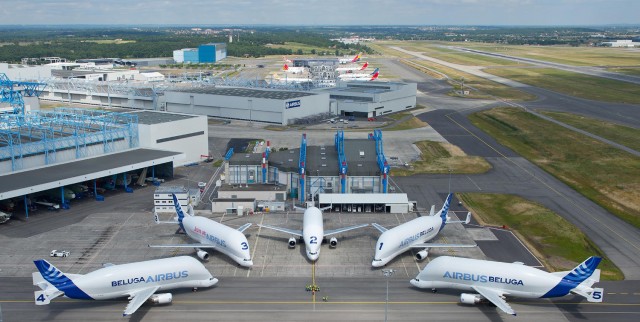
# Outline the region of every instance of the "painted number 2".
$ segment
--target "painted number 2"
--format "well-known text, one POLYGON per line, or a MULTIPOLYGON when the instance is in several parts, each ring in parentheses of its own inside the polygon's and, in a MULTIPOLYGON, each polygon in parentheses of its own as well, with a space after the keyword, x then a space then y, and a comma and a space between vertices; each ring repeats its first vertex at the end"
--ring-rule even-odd
POLYGON ((241 244, 242 246, 242 250, 247 250, 249 248, 246 242, 242 242, 241 244))
POLYGON ((311 236, 310 238, 310 242, 308 243, 313 244, 317 244, 317 237, 315 236, 311 236))

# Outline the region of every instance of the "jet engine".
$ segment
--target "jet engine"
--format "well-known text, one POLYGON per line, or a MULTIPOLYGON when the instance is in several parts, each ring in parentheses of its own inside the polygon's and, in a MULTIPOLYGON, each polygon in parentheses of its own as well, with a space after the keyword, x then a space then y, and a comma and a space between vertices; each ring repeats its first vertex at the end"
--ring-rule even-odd
POLYGON ((149 299, 152 303, 157 304, 167 304, 172 302, 172 294, 170 293, 163 293, 159 294, 156 294, 152 295, 149 299))
POLYGON ((336 237, 332 237, 329 242, 329 246, 332 248, 335 248, 337 245, 338 241, 336 237))
POLYGON ((422 260, 426 258, 428 254, 428 251, 426 249, 417 253, 415 256, 417 260, 422 260))
POLYGON ((207 261, 209 259, 209 255, 208 252, 201 250, 197 250, 197 256, 201 259, 205 261, 207 261))
POLYGON ((461 303, 470 304, 475 304, 479 303, 484 299, 477 294, 473 294, 463 293, 460 296, 460 301, 461 303))
POLYGON ((289 248, 295 248, 296 244, 296 239, 293 237, 291 237, 288 242, 289 248))

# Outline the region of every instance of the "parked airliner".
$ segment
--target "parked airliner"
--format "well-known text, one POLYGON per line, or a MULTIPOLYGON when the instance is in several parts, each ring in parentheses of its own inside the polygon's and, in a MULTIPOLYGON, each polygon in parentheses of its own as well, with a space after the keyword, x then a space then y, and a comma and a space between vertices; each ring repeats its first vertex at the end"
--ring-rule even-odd
MULTIPOLYGON (((322 210, 316 207, 311 207, 304 210, 303 221, 303 230, 297 230, 265 225, 258 225, 258 226, 290 234, 298 237, 298 238, 302 237, 305 243, 307 256, 309 260, 314 261, 318 259, 320 251, 320 246, 325 237, 336 234, 364 227, 368 226, 368 224, 363 224, 325 231, 323 227, 323 217, 322 210)), ((329 242, 330 247, 336 247, 338 242, 336 237, 332 237, 329 242)), ((291 248, 295 247, 296 243, 296 237, 291 237, 288 242, 291 248)))
POLYGON ((168 258, 117 265, 107 264, 102 268, 84 275, 74 274, 65 274, 44 259, 36 260, 34 262, 39 272, 32 272, 33 285, 38 286, 42 291, 35 291, 35 305, 48 305, 52 299, 63 295, 73 299, 82 299, 105 300, 125 297, 129 297, 129 303, 124 311, 123 316, 131 315, 147 300, 159 304, 167 304, 172 302, 172 293, 166 293, 154 294, 158 291, 180 288, 186 288, 211 287, 218 282, 197 259, 186 256, 168 258))
POLYGON ((379 68, 377 68, 371 73, 352 73, 342 74, 338 76, 338 79, 345 81, 354 81, 352 80, 361 81, 372 81, 378 78, 379 74, 379 68))
POLYGON ((293 74, 300 74, 304 72, 306 68, 304 67, 290 67, 286 62, 283 67, 283 71, 293 74))
POLYGON ((437 288, 451 288, 474 292, 478 294, 462 293, 460 299, 461 303, 474 304, 487 300, 508 314, 517 315, 507 302, 504 297, 539 298, 547 298, 560 297, 570 294, 575 294, 585 297, 590 302, 602 302, 604 293, 602 288, 592 288, 594 283, 599 282, 600 276, 600 270, 596 269, 602 258, 592 256, 570 271, 550 273, 519 263, 507 263, 445 256, 441 256, 431 261, 410 283, 419 288, 431 288, 434 293, 437 288))
POLYGON ((416 259, 421 260, 427 257, 429 248, 475 247, 478 245, 454 244, 446 244, 426 243, 435 237, 444 228, 447 223, 469 223, 471 214, 467 212, 467 217, 465 221, 453 221, 447 216, 453 194, 450 193, 447 198, 442 208, 438 213, 434 213, 434 207, 433 205, 429 216, 422 216, 388 230, 377 223, 371 224, 382 233, 376 244, 374 259, 372 263, 372 267, 380 267, 385 265, 394 258, 400 254, 412 248, 423 248, 416 255, 416 259))
POLYGON ((149 247, 160 248, 195 248, 197 252, 197 256, 204 260, 208 260, 209 254, 201 249, 214 249, 228 256, 243 267, 250 267, 253 265, 248 242, 243 232, 252 225, 247 223, 236 230, 225 225, 204 217, 194 216, 192 207, 189 205, 189 213, 185 215, 175 194, 172 195, 177 215, 177 220, 171 221, 160 221, 157 214, 155 216, 156 223, 177 223, 188 236, 200 243, 191 244, 149 245, 149 247))
POLYGON ((365 62, 362 66, 358 66, 340 67, 335 69, 335 71, 342 74, 343 73, 352 73, 355 71, 360 71, 365 70, 368 66, 368 62, 365 62))
POLYGON ((362 53, 358 53, 357 55, 352 58, 341 58, 339 59, 339 63, 342 64, 354 63, 360 60, 362 53))

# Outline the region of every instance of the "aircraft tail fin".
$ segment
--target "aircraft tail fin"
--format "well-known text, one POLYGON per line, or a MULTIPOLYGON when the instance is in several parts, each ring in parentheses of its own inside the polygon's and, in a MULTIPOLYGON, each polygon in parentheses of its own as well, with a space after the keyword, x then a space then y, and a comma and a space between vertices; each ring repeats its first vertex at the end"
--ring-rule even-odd
MULTIPOLYGON (((47 261, 43 259, 33 261, 35 265, 43 279, 45 281, 51 285, 59 289, 62 285, 67 284, 72 282, 67 276, 53 265, 47 261)), ((37 285, 42 288, 42 282, 33 285, 37 285)), ((36 281, 34 278, 34 284, 36 281)))
POLYGON ((379 68, 376 68, 372 74, 372 78, 371 76, 370 81, 376 80, 379 76, 379 68))
POLYGON ((368 66, 368 62, 365 62, 361 68, 359 69, 361 70, 365 70, 368 66))
POLYGON ((285 71, 289 70, 289 68, 287 64, 285 63, 283 67, 284 72, 285 71))
POLYGON ((595 278, 591 279, 593 282, 592 284, 599 280, 599 270, 596 269, 602 259, 601 257, 591 256, 582 263, 576 267, 565 276, 562 279, 570 283, 575 284, 581 284, 585 281, 589 279, 596 273, 595 278))
POLYGON ((441 209, 438 213, 442 220, 442 223, 440 229, 441 230, 443 229, 447 222, 448 214, 449 209, 453 194, 449 193, 441 209))

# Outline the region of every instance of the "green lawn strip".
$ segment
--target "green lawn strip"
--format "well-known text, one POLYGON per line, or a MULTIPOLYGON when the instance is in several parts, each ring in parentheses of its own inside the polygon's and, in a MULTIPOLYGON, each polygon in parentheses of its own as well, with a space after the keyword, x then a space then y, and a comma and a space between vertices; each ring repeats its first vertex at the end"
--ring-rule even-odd
POLYGON ((392 168, 391 173, 395 176, 407 176, 416 174, 433 173, 449 173, 449 169, 453 173, 484 173, 491 169, 491 165, 482 158, 475 156, 466 156, 458 149, 447 143, 444 143, 424 140, 414 143, 421 150, 421 160, 412 163, 410 168, 392 168), (457 149, 458 153, 453 154, 446 148, 453 149, 457 149))
POLYGON ((485 68, 485 72, 517 81, 523 83, 578 97, 594 100, 609 102, 640 104, 640 86, 625 82, 555 69, 549 68, 530 69, 520 68, 485 68))
MULTIPOLYGON (((459 90, 458 81, 464 78, 465 89, 470 90, 470 94, 464 97, 472 98, 487 99, 493 99, 495 96, 503 99, 523 101, 534 100, 536 96, 499 83, 495 82, 450 68, 436 63, 422 60, 412 60, 412 62, 422 66, 430 68, 446 75, 451 79, 456 80, 456 82, 450 82, 454 87, 455 90, 459 90), (477 91, 471 89, 468 87, 474 87, 477 91)), ((409 64, 407 65, 416 68, 413 64, 409 64)))
POLYGON ((640 76, 640 65, 639 67, 633 68, 613 67, 607 68, 607 71, 612 72, 630 75, 635 76, 640 76))
POLYGON ((464 193, 459 196, 465 204, 486 225, 499 226, 506 226, 517 233, 518 237, 522 239, 529 248, 533 248, 536 255, 543 263, 548 270, 555 271, 564 271, 571 270, 580 263, 590 256, 596 255, 605 258, 599 266, 602 271, 601 277, 605 280, 622 280, 624 277, 622 273, 586 235, 576 227, 557 214, 541 205, 513 195, 500 194, 464 193))
POLYGON ((496 108, 469 115, 472 123, 495 138, 500 144, 505 145, 559 179, 586 197, 603 207, 608 211, 635 226, 640 228, 640 180, 640 158, 574 131, 565 128, 516 108, 496 108))
POLYGON ((394 124, 388 127, 384 127, 383 130, 386 131, 397 131, 414 129, 423 127, 428 126, 428 124, 420 120, 414 116, 412 117, 399 123, 394 124))
POLYGON ((542 111, 540 113, 562 122, 596 135, 600 136, 614 142, 635 150, 640 152, 640 130, 633 128, 604 121, 573 114, 560 112, 542 111))

